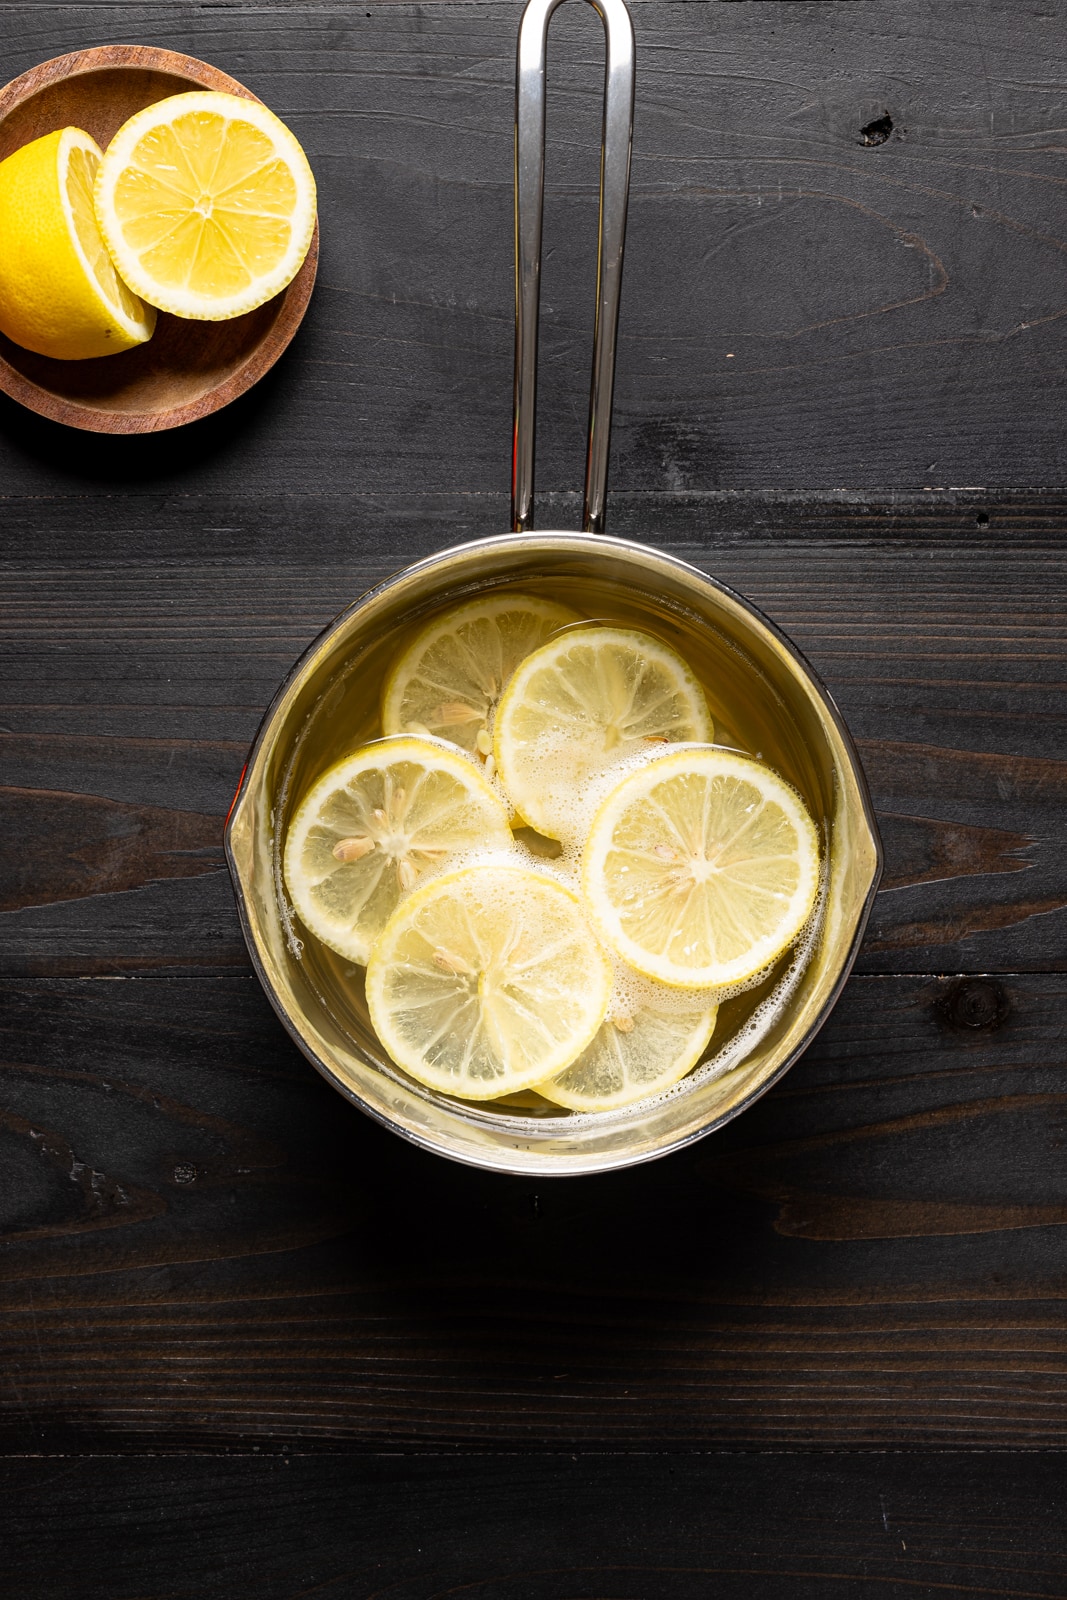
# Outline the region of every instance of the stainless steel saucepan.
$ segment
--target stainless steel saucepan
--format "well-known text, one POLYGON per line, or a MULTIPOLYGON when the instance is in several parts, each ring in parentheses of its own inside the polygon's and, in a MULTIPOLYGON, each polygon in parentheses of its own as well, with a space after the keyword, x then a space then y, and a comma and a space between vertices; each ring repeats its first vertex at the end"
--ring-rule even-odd
POLYGON ((854 960, 881 872, 880 844, 863 774, 852 740, 829 694, 795 646, 753 606, 709 575, 642 543, 603 537, 615 347, 628 193, 634 86, 634 32, 623 0, 590 0, 604 23, 607 51, 601 173, 600 243, 583 532, 533 532, 534 403, 544 175, 545 68, 548 22, 562 0, 529 0, 519 32, 516 107, 516 318, 512 533, 455 547, 410 566, 352 603, 312 645, 284 680, 259 729, 227 824, 226 849, 248 949, 266 993, 295 1042, 333 1087, 387 1127, 427 1149, 477 1166, 516 1173, 562 1175, 609 1170, 657 1157, 706 1135, 744 1109, 786 1072, 827 1018, 854 960), (603 615, 621 617, 701 655, 706 674, 721 668, 745 696, 749 716, 784 756, 781 772, 802 792, 823 835, 826 861, 822 911, 808 949, 777 980, 762 1030, 711 1046, 712 1060, 663 1096, 614 1113, 577 1114, 465 1103, 417 1085, 386 1058, 368 1021, 359 970, 348 973, 350 995, 340 1004, 288 907, 279 864, 288 818, 318 769, 311 765, 327 748, 339 755, 358 741, 354 734, 402 634, 460 602, 505 586, 533 587, 565 599, 576 582, 599 598, 603 615))

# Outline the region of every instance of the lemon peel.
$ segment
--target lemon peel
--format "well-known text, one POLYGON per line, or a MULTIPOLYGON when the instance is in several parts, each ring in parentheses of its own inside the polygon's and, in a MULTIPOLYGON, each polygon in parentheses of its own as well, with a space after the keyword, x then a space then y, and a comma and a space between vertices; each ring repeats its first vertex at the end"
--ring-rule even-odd
POLYGON ((148 341, 155 327, 156 311, 132 294, 115 271, 96 220, 93 202, 93 184, 101 158, 100 148, 87 132, 70 126, 34 140, 0 162, 0 330, 19 346, 55 359, 84 360, 118 353, 148 341))

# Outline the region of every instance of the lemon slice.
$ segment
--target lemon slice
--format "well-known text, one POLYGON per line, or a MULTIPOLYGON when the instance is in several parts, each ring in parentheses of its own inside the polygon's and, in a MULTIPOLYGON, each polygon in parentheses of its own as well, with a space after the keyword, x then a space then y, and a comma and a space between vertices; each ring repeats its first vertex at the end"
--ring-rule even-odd
POLYGON ((721 986, 745 980, 763 969, 793 941, 811 912, 818 887, 819 849, 815 828, 797 793, 764 765, 719 748, 691 748, 663 755, 623 779, 605 800, 595 818, 583 856, 582 885, 601 937, 623 960, 645 974, 673 986, 721 986))
POLYGON ((572 837, 581 831, 583 792, 590 779, 614 763, 638 751, 652 752, 657 744, 711 739, 712 727, 702 689, 686 663, 667 645, 647 634, 629 629, 599 626, 575 630, 549 642, 526 659, 516 671, 499 706, 495 725, 494 752, 498 773, 515 808, 530 825, 552 838, 572 837))
POLYGON ((578 619, 577 614, 565 607, 530 595, 515 593, 479 598, 455 609, 424 627, 395 663, 385 683, 382 700, 382 727, 387 734, 407 731, 428 732, 447 739, 470 752, 490 753, 489 729, 497 705, 507 683, 522 660, 546 642, 553 632, 578 619))
POLYGON ((611 990, 612 972, 587 924, 579 897, 545 874, 508 864, 464 868, 433 880, 403 902, 388 923, 371 956, 366 977, 371 1020, 385 1049, 396 1063, 425 1085, 465 1098, 484 1099, 513 1093, 558 1073, 590 1043, 604 1018, 611 990))
POLYGON ((58 359, 89 359, 123 351, 149 340, 154 329, 157 313, 134 296, 116 274, 95 218, 92 189, 102 153, 94 140, 84 131, 71 127, 48 134, 20 148, 0 165, 0 330, 22 347, 58 359))
POLYGON ((401 899, 426 873, 441 869, 458 850, 508 848, 512 839, 504 806, 472 762, 442 742, 413 738, 377 740, 336 764, 315 783, 298 808, 287 832, 283 865, 285 883, 301 920, 322 942, 354 962, 366 963, 372 945, 401 899))
POLYGON ((702 996, 682 1000, 678 990, 664 995, 661 986, 633 979, 627 987, 635 992, 625 1000, 614 1004, 590 1046, 560 1075, 537 1086, 538 1092, 547 1100, 576 1111, 613 1111, 668 1088, 685 1076, 699 1060, 713 1033, 718 1005, 702 996))
POLYGON ((310 247, 316 219, 316 186, 304 152, 290 130, 260 102, 212 91, 193 91, 159 101, 131 117, 115 135, 101 163, 95 190, 96 213, 113 262, 126 282, 153 305, 187 319, 224 320, 247 312, 279 293, 296 275, 310 247))

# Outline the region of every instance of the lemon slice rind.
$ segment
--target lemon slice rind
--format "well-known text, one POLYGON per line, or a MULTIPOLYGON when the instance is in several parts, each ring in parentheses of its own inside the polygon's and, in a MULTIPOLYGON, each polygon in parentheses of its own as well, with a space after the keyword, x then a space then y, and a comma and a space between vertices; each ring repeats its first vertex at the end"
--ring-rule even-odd
POLYGON ((711 740, 712 725, 702 687, 687 663, 665 642, 635 629, 600 625, 576 629, 548 642, 521 662, 503 695, 495 719, 493 750, 497 773, 519 817, 547 837, 575 839, 582 833, 584 803, 591 789, 614 764, 630 757, 653 755, 659 744, 711 740))
POLYGON ((458 853, 506 849, 512 844, 506 809, 473 762, 443 741, 403 736, 375 741, 337 763, 316 781, 295 811, 287 832, 283 857, 283 880, 302 923, 324 944, 356 964, 366 964, 374 942, 401 900, 420 882, 446 869, 458 853))
POLYGON ((593 922, 605 944, 630 967, 671 987, 724 987, 746 981, 767 968, 794 941, 812 912, 819 886, 819 844, 814 824, 796 791, 762 763, 720 748, 692 746, 660 756, 624 778, 600 805, 583 852, 582 885, 593 922))
POLYGON ((558 1073, 593 1040, 605 1016, 611 990, 611 969, 589 928, 580 897, 546 874, 504 863, 463 868, 434 879, 402 902, 375 945, 368 966, 366 991, 372 1024, 391 1059, 424 1086, 467 1100, 493 1099, 520 1091, 558 1073))
POLYGON ((568 607, 523 592, 482 596, 429 621, 392 665, 382 690, 382 722, 385 733, 426 730, 473 753, 478 749, 478 736, 490 730, 498 702, 519 663, 555 631, 580 618, 568 607))
POLYGON ((316 185, 307 158, 293 133, 261 101, 202 89, 172 96, 136 112, 119 130, 108 147, 97 175, 95 193, 96 216, 116 269, 132 290, 158 309, 192 320, 225 320, 248 312, 274 297, 292 281, 308 253, 316 221, 316 185), (214 142, 221 151, 238 124, 252 130, 244 171, 235 155, 232 172, 205 153, 202 171, 193 158, 197 135, 213 117, 223 124, 214 142), (190 284, 195 272, 206 285, 212 252, 218 263, 214 290, 190 284), (168 128, 173 136, 164 158, 153 160, 151 140, 164 141, 168 128), (278 201, 279 190, 291 195, 291 205, 278 201), (276 186, 273 201, 266 191, 270 181, 276 186), (147 264, 149 256, 161 264, 155 269, 147 264), (184 282, 178 280, 183 263, 186 269, 184 282))

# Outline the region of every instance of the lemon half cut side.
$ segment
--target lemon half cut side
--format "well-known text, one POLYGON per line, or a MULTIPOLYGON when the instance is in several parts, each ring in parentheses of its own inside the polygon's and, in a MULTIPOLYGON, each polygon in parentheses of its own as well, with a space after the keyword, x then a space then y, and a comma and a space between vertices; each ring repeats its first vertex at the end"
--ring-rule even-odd
POLYGON ((793 942, 812 912, 818 888, 820 853, 815 827, 798 793, 762 763, 718 747, 692 746, 659 757, 622 780, 600 806, 583 853, 582 882, 593 920, 606 944, 624 961, 646 975, 674 987, 723 986, 744 981, 763 970, 793 942))
POLYGON ((21 347, 49 357, 66 360, 92 359, 126 350, 148 341, 154 330, 157 312, 132 294, 116 273, 96 220, 92 193, 102 151, 89 134, 70 126, 30 142, 0 163, 0 330, 21 347))
POLYGON ((292 132, 260 102, 213 91, 195 91, 166 98, 133 115, 115 135, 100 165, 95 188, 96 213, 115 266, 130 287, 156 307, 187 319, 224 320, 249 312, 282 291, 299 271, 312 241, 316 216, 316 185, 305 154, 292 132))
POLYGON ((478 1101, 517 1092, 560 1072, 592 1041, 606 1013, 612 982, 611 969, 587 923, 579 897, 550 876, 525 868, 503 864, 467 867, 441 876, 415 892, 398 907, 372 952, 367 973, 367 996, 371 1019, 381 1043, 394 1062, 420 1082, 439 1091, 478 1101))
POLYGON ((373 943, 405 894, 433 873, 443 870, 457 851, 506 849, 513 843, 504 806, 472 761, 440 741, 401 737, 376 741, 334 765, 315 783, 299 805, 287 832, 283 862, 285 884, 302 921, 324 944, 356 963, 366 963, 373 943))

